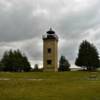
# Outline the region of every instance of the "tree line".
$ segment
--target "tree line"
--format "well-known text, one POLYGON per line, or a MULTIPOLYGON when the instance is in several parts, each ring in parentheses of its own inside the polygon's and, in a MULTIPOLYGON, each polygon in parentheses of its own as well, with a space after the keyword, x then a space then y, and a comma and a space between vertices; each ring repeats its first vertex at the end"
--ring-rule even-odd
POLYGON ((6 51, 3 56, 0 62, 0 70, 3 71, 9 71, 14 72, 12 71, 16 72, 20 72, 25 71, 26 72, 31 70, 31 66, 27 58, 24 54, 22 54, 20 50, 13 50, 15 51, 10 50, 8 51, 6 51))
MULTIPOLYGON (((25 54, 22 54, 20 50, 13 50, 15 51, 10 50, 8 51, 6 51, 3 56, 1 60, 0 61, 0 71, 9 71, 14 72, 12 71, 17 72, 21 72, 26 71, 24 72, 33 71, 43 71, 43 69, 39 69, 38 64, 35 64, 34 69, 32 69, 30 62, 29 63, 27 56, 26 58, 25 54)), ((80 44, 78 53, 77 57, 75 61, 75 65, 79 66, 80 67, 84 70, 91 71, 93 71, 98 70, 96 69, 100 67, 100 63, 99 54, 95 46, 91 43, 86 40, 83 40, 85 41, 81 41, 83 42, 80 44)), ((59 66, 58 71, 70 71, 70 66, 71 66, 69 62, 66 58, 66 57, 62 55, 60 58, 59 62, 59 66)))
MULTIPOLYGON (((77 57, 75 61, 75 65, 80 67, 84 70, 91 71, 96 71, 98 67, 99 68, 100 67, 100 63, 99 54, 95 46, 91 43, 86 40, 84 40, 84 42, 83 40, 81 44, 80 44, 78 53, 77 57)), ((63 56, 61 56, 59 63, 59 71, 65 71, 68 70, 66 71, 70 70, 70 65, 67 59, 63 56)))

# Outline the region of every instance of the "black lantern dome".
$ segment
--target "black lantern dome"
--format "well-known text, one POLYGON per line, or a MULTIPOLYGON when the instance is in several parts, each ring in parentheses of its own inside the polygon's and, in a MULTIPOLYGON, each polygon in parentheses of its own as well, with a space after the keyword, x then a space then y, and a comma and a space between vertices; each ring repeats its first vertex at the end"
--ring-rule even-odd
POLYGON ((49 31, 47 31, 47 34, 55 34, 55 33, 52 29, 51 27, 49 31))

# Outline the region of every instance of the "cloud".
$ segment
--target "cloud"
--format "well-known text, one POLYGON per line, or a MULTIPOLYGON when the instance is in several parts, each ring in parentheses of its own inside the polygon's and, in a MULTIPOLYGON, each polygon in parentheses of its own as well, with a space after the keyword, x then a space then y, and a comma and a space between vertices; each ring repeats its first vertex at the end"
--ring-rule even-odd
MULTIPOLYGON (((32 64, 38 63, 42 66, 42 35, 45 34, 49 27, 53 27, 59 37, 59 58, 61 54, 66 55, 66 58, 73 64, 77 55, 79 45, 82 40, 86 39, 92 42, 99 48, 100 48, 100 41, 99 37, 100 27, 100 1, 98 0, 92 0, 94 1, 88 0, 38 0, 0 0, 0 48, 1 54, 0 52, 0 57, 2 57, 4 51, 10 49, 10 48, 15 49, 19 48, 20 49, 27 55, 29 59, 32 64)), ((100 51, 98 48, 99 52, 100 52, 100 51)))

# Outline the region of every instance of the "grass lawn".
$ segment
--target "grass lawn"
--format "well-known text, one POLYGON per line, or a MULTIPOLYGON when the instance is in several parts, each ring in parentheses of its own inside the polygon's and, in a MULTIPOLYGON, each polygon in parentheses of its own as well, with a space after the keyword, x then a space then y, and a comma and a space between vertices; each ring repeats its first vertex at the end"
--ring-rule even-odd
POLYGON ((100 100, 100 72, 95 73, 85 72, 48 72, 41 72, 19 73, 2 73, 1 71, 0 76, 0 100, 100 100), (96 78, 94 77, 95 75, 96 77, 96 78))

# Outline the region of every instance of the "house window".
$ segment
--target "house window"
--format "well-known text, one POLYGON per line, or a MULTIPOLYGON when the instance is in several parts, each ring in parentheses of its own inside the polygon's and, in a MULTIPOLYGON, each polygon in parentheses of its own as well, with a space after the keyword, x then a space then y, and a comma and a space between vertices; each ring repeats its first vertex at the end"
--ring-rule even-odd
POLYGON ((51 53, 51 48, 48 48, 48 53, 51 53))
POLYGON ((50 65, 52 64, 52 61, 51 60, 47 60, 47 64, 50 65))

